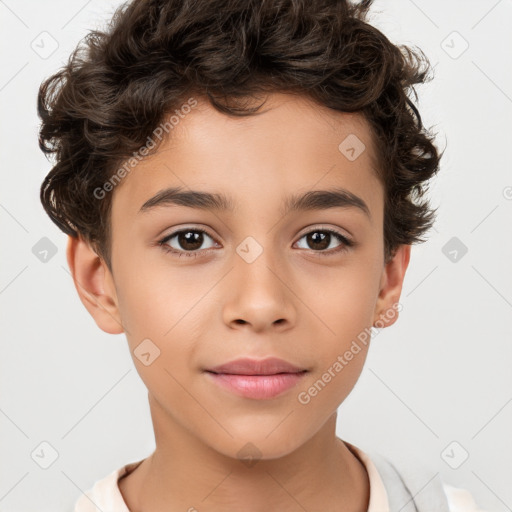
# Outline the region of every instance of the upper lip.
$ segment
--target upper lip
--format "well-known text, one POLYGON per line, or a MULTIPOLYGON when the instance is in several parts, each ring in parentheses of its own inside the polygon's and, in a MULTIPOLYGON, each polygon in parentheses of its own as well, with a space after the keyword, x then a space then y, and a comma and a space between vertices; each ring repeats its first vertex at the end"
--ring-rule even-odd
POLYGON ((240 358, 212 368, 209 368, 205 371, 222 374, 255 375, 271 375, 281 373, 297 373, 307 371, 306 369, 298 367, 284 360, 277 358, 268 358, 261 360, 246 358, 240 358))

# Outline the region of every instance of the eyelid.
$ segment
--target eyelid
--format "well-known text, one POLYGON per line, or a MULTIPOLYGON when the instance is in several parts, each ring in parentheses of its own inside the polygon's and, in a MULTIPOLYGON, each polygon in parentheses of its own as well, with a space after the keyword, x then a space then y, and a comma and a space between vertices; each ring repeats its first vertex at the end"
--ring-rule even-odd
POLYGON ((320 231, 324 231, 337 234, 342 237, 349 241, 354 242, 351 236, 345 232, 341 232, 340 229, 322 224, 318 224, 311 227, 305 228, 308 231, 305 231, 298 237, 301 238, 304 236, 313 232, 320 231))
MULTIPOLYGON (((195 226, 185 226, 181 228, 178 228, 167 234, 161 237, 158 242, 160 244, 164 244, 169 241, 173 237, 183 232, 194 231, 200 232, 205 234, 211 238, 215 243, 218 243, 216 237, 211 234, 206 228, 195 226)), ((186 251, 188 252, 192 252, 194 251, 186 251)), ((196 253, 200 251, 195 251, 196 253)))
MULTIPOLYGON (((304 228, 308 230, 298 236, 298 240, 299 239, 313 232, 320 231, 324 231, 337 234, 343 238, 350 242, 354 242, 350 235, 345 234, 338 231, 337 229, 323 225, 318 225, 308 228, 304 228)), ((217 242, 216 237, 214 236, 205 228, 197 226, 184 226, 183 228, 178 228, 170 233, 162 237, 160 241, 164 240, 166 241, 178 234, 185 231, 198 231, 207 234, 211 238, 217 242)))

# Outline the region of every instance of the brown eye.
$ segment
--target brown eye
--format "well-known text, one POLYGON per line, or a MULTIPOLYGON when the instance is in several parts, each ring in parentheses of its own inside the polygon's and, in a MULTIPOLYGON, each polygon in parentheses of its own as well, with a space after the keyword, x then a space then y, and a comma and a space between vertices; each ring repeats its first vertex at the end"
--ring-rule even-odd
POLYGON ((197 232, 187 231, 185 232, 181 232, 176 235, 177 244, 185 250, 192 250, 192 251, 200 249, 203 242, 204 234, 197 232))
POLYGON ((329 254, 335 253, 339 251, 344 250, 353 245, 353 242, 336 231, 328 230, 321 230, 317 229, 302 236, 300 240, 305 239, 306 241, 305 246, 300 248, 310 249, 314 251, 329 254), (335 244, 337 240, 338 245, 335 244), (326 250, 328 249, 334 249, 332 250, 326 250))
POLYGON ((204 230, 197 228, 190 228, 177 231, 167 236, 158 243, 171 252, 180 253, 193 253, 212 248, 215 244, 213 240, 204 230), (208 239, 213 242, 208 245, 208 239), (206 247, 203 246, 207 243, 206 247))
POLYGON ((331 238, 331 234, 323 232, 316 231, 308 234, 306 236, 307 243, 310 248, 320 250, 324 250, 329 247, 331 238))

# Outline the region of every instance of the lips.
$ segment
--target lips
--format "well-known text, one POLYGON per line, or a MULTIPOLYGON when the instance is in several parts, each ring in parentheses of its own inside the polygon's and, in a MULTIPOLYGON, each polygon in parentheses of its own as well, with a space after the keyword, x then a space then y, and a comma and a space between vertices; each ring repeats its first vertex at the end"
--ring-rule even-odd
POLYGON ((284 360, 277 358, 269 358, 262 360, 258 360, 246 358, 242 358, 208 369, 205 371, 218 374, 245 375, 272 375, 284 373, 298 373, 305 372, 308 370, 296 366, 284 360))
POLYGON ((244 359, 239 359, 205 370, 206 374, 213 382, 231 393, 247 398, 259 400, 267 400, 275 398, 294 388, 304 377, 308 370, 294 365, 278 358, 269 358, 264 360, 244 359))

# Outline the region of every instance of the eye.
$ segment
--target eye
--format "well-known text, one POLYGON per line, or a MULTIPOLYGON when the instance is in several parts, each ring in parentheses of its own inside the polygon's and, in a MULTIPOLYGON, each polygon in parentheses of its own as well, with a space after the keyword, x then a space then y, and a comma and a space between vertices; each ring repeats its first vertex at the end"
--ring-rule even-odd
MULTIPOLYGON (((199 228, 186 228, 173 232, 157 242, 167 252, 180 256, 184 255, 188 257, 196 257, 203 253, 212 249, 216 244, 215 240, 208 234, 206 230, 199 228), (212 241, 205 247, 202 245, 209 240, 212 241)), ((336 231, 328 229, 315 229, 303 235, 299 240, 298 245, 301 239, 306 239, 306 247, 298 247, 312 250, 320 255, 330 255, 345 251, 356 243, 336 231), (337 241, 339 245, 332 246, 337 241)))
POLYGON ((196 257, 198 252, 201 250, 205 251, 212 248, 215 244, 212 237, 203 229, 199 228, 185 228, 170 234, 158 242, 158 243, 165 251, 177 254, 181 257, 183 255, 190 257, 196 257), (214 243, 206 247, 202 247, 206 238, 211 239, 214 243))
POLYGON ((302 236, 299 240, 306 239, 306 245, 310 247, 301 247, 307 249, 312 249, 322 255, 330 255, 344 251, 355 244, 354 242, 336 231, 327 229, 316 229, 309 232, 302 236), (336 241, 340 242, 338 246, 333 247, 332 243, 336 241), (333 249, 328 251, 325 249, 333 249))

